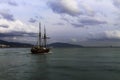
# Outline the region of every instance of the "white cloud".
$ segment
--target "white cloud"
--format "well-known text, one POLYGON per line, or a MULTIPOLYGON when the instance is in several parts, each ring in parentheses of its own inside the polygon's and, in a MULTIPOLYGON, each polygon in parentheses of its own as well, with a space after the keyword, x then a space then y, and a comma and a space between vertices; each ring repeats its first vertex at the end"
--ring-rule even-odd
POLYGON ((0 27, 0 32, 4 33, 7 32, 17 31, 26 32, 35 32, 36 30, 35 26, 29 25, 26 24, 19 20, 12 21, 8 21, 4 19, 0 19, 0 23, 1 25, 4 24, 8 25, 8 28, 0 27))
POLYGON ((66 13, 70 15, 76 15, 80 13, 80 10, 78 5, 77 0, 60 0, 56 1, 54 0, 55 1, 50 1, 48 2, 49 6, 53 9, 52 10, 58 13, 66 13))
POLYGON ((78 5, 77 0, 61 0, 61 2, 60 2, 63 7, 71 13, 73 12, 74 13, 79 13, 79 9, 78 5))
POLYGON ((120 30, 106 30, 104 31, 92 32, 88 34, 91 35, 87 37, 89 42, 89 40, 94 41, 120 41, 120 30))
POLYGON ((72 38, 71 40, 72 42, 76 42, 79 41, 75 38, 72 38))
POLYGON ((110 39, 120 39, 120 30, 115 30, 111 31, 105 31, 106 37, 110 39))
POLYGON ((91 16, 93 16, 95 12, 94 11, 90 5, 83 3, 80 4, 83 9, 84 9, 83 12, 88 15, 91 16))

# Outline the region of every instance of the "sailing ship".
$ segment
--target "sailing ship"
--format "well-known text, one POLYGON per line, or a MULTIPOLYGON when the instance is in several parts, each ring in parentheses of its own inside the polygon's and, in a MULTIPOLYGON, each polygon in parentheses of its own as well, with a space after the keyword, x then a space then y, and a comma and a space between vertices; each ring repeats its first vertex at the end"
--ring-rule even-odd
POLYGON ((38 41, 37 45, 36 45, 31 48, 31 52, 34 54, 38 54, 38 53, 42 54, 47 53, 51 50, 47 47, 47 39, 49 39, 46 34, 46 30, 44 25, 44 33, 42 37, 41 28, 41 23, 39 23, 39 30, 38 41))

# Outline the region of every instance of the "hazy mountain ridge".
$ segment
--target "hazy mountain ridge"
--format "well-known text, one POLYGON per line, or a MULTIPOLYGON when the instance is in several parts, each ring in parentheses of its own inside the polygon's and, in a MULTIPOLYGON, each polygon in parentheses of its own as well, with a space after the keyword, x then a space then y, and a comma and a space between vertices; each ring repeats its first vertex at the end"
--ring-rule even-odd
POLYGON ((26 43, 13 42, 3 41, 5 40, 0 40, 0 45, 5 45, 11 47, 32 47, 34 45, 26 43))
POLYGON ((80 45, 71 44, 67 43, 56 42, 56 43, 49 44, 48 46, 52 47, 56 47, 60 48, 65 47, 84 47, 80 45))
MULTIPOLYGON (((6 45, 10 47, 32 47, 33 45, 32 44, 24 43, 14 42, 10 42, 2 40, 0 40, 0 45, 6 45)), ((66 43, 57 42, 55 43, 48 44, 49 47, 56 47, 60 48, 65 47, 84 47, 80 45, 77 45, 66 43)))

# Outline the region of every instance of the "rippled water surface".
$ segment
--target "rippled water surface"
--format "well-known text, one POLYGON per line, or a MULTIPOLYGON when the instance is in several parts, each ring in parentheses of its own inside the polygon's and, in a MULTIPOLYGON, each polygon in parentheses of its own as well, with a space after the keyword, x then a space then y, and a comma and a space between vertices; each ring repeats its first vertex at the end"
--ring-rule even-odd
POLYGON ((35 55, 31 54, 29 48, 7 48, 5 49, 0 49, 0 80, 120 80, 120 48, 56 48, 52 49, 52 53, 47 54, 43 55, 38 55, 40 54, 35 55))

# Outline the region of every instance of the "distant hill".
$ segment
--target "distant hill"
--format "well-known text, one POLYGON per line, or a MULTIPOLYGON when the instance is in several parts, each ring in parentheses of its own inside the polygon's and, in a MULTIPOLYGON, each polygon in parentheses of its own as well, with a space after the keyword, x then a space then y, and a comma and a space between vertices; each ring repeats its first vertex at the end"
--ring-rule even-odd
POLYGON ((11 47, 32 47, 33 45, 25 43, 14 42, 10 42, 2 40, 0 40, 0 45, 5 45, 11 47))
POLYGON ((57 42, 58 43, 54 43, 47 45, 50 47, 55 47, 59 48, 66 47, 73 47, 71 48, 78 47, 84 47, 80 45, 76 45, 67 43, 63 43, 57 42))
MULTIPOLYGON (((0 40, 0 48, 2 44, 3 45, 6 45, 6 47, 32 47, 34 45, 25 43, 14 42, 10 42, 2 40, 0 40)), ((71 48, 78 47, 84 47, 80 45, 76 45, 67 43, 63 43, 57 42, 58 43, 54 43, 47 45, 50 47, 62 48, 66 47, 64 48, 71 47, 71 48)))

